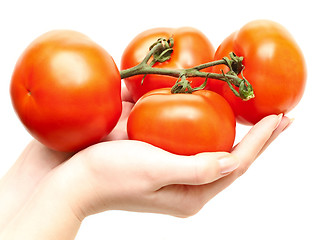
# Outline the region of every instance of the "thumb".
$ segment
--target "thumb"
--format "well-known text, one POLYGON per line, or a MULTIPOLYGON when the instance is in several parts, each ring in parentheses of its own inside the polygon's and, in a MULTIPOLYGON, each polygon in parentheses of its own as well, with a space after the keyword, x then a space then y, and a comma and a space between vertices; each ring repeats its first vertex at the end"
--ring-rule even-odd
POLYGON ((171 159, 167 158, 167 166, 166 170, 162 174, 162 186, 174 184, 200 185, 210 183, 215 181, 220 178, 229 174, 239 166, 239 161, 235 155, 229 153, 223 152, 209 152, 205 153, 201 153, 193 156, 182 156, 172 155, 171 159))

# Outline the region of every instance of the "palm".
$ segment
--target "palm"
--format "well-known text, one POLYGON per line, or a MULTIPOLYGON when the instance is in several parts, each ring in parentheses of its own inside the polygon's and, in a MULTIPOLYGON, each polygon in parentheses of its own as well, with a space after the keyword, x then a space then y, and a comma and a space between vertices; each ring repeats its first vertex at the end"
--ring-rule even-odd
POLYGON ((123 101, 122 106, 122 113, 117 125, 116 126, 113 130, 104 140, 104 141, 119 140, 124 140, 128 139, 128 137, 126 129, 126 125, 128 117, 133 106, 133 103, 123 101))

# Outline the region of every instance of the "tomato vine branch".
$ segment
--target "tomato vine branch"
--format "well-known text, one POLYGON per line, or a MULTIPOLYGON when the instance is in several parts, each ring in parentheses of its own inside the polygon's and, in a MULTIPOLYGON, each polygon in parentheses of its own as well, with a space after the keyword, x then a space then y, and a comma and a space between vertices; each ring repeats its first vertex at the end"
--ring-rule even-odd
POLYGON ((141 63, 134 67, 120 71, 120 74, 122 79, 137 75, 144 75, 142 82, 147 74, 153 74, 171 76, 178 79, 172 89, 172 93, 191 93, 194 91, 204 88, 208 78, 215 79, 227 82, 228 85, 234 94, 244 100, 248 100, 254 97, 253 89, 250 83, 244 78, 243 73, 244 66, 242 65, 243 57, 236 56, 234 53, 230 53, 229 57, 224 57, 223 59, 199 65, 192 68, 182 69, 169 69, 152 67, 157 62, 164 62, 170 59, 173 49, 173 38, 166 39, 160 38, 150 48, 148 53, 141 63), (226 74, 221 69, 221 74, 209 72, 201 71, 207 68, 218 65, 223 65, 221 64, 228 66, 229 70, 226 74), (204 84, 197 88, 191 88, 190 83, 187 78, 200 77, 205 78, 204 84), (242 78, 237 77, 240 73, 242 78), (238 91, 234 88, 234 87, 238 87, 238 91))

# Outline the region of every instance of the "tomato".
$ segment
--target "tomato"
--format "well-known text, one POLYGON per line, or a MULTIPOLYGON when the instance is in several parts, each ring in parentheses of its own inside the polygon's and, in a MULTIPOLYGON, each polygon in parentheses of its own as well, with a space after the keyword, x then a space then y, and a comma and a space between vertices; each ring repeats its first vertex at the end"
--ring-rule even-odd
MULTIPOLYGON (((188 27, 174 29, 170 28, 161 28, 151 29, 141 33, 132 40, 123 53, 121 61, 121 70, 133 67, 139 64, 147 54, 151 45, 156 42, 158 38, 166 38, 173 37, 174 42, 173 51, 170 59, 162 63, 157 63, 152 66, 159 68, 177 69, 190 68, 204 63, 213 61, 214 53, 215 51, 212 45, 205 35, 196 29, 188 27)), ((141 83, 143 76, 141 75, 125 78, 125 83, 135 102, 145 93, 151 90, 166 87, 172 87, 175 83, 177 79, 169 76, 149 75, 146 76, 142 85, 141 83)), ((193 78, 191 86, 194 87, 200 86, 203 82, 203 78, 193 78)))
POLYGON ((63 30, 55 30, 47 33, 34 40, 27 48, 19 59, 14 70, 11 83, 11 97, 14 108, 22 122, 33 137, 42 143, 55 150, 73 152, 98 142, 114 128, 120 116, 122 107, 121 98, 121 80, 119 71, 112 58, 105 50, 86 36, 78 32, 63 30))
POLYGON ((169 87, 150 91, 139 99, 133 108, 129 116, 127 124, 127 130, 129 139, 143 141, 175 154, 186 155, 192 155, 202 152, 225 151, 230 151, 234 142, 235 136, 235 118, 232 109, 224 98, 214 92, 207 90, 202 90, 196 91, 191 94, 171 94, 169 87))
MULTIPOLYGON (((244 26, 238 31, 233 33, 222 42, 215 54, 215 60, 220 59, 232 52, 239 56, 244 56, 243 64, 245 68, 243 72, 245 78, 252 84, 255 96, 256 97, 248 101, 244 101, 234 96, 226 83, 216 80, 210 81, 210 89, 217 92, 227 99, 234 111, 238 122, 249 125, 254 124, 267 115, 274 114, 287 113, 295 107, 302 97, 306 82, 306 69, 304 57, 299 47, 293 38, 286 29, 279 24, 268 20, 257 20, 249 23, 244 26)), ((218 66, 214 68, 214 72, 221 73, 221 69, 228 71, 226 67, 218 66)))

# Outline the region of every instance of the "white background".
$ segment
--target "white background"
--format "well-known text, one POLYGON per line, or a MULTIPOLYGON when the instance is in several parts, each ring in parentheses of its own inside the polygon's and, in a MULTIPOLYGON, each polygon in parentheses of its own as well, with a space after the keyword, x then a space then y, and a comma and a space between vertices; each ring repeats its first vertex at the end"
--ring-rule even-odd
MULTIPOLYGON (((317 149, 319 145, 319 74, 319 28, 320 18, 315 1, 245 1, 216 1, 212 0, 204 1, 140 1, 136 0, 128 1, 69 1, 65 0, 45 1, 30 0, 26 1, 9 0, 0 2, 0 145, 1 152, 0 163, 0 177, 9 169, 31 138, 19 121, 12 108, 9 93, 10 78, 16 61, 24 49, 33 39, 47 31, 54 29, 72 29, 82 32, 104 47, 113 57, 119 66, 123 49, 135 35, 147 29, 155 27, 170 27, 191 26, 199 29, 206 34, 216 48, 222 40, 232 32, 251 20, 265 18, 279 22, 291 32, 304 52, 308 68, 308 81, 304 97, 300 103, 288 116, 296 119, 291 127, 283 133, 253 165, 248 172, 227 189, 214 198, 195 216, 185 219, 181 219, 163 215, 112 211, 89 217, 84 221, 77 237, 78 240, 87 239, 154 239, 197 239, 202 240, 213 239, 226 240, 243 239, 247 240, 266 239, 320 239, 320 193, 320 159, 317 149)), ((249 128, 239 125, 237 139, 239 140, 249 128)))

